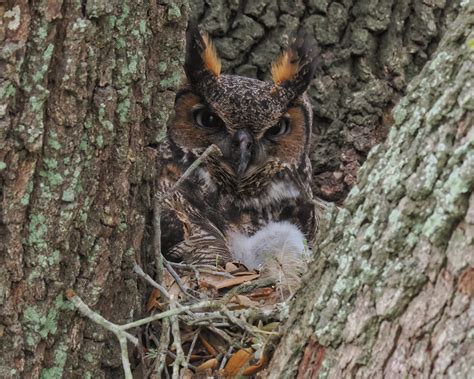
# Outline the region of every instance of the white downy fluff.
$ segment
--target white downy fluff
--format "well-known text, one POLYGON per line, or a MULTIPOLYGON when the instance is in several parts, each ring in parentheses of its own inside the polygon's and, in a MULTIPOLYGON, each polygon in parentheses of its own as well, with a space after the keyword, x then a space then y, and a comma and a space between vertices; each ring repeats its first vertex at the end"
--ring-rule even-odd
POLYGON ((242 263, 249 269, 259 269, 263 276, 271 276, 275 278, 278 283, 292 292, 299 284, 300 278, 306 267, 306 262, 309 258, 309 251, 306 245, 306 240, 302 232, 293 224, 285 221, 281 222, 272 222, 267 225, 250 237, 238 232, 232 233, 229 237, 231 249, 233 253, 234 259, 242 263))

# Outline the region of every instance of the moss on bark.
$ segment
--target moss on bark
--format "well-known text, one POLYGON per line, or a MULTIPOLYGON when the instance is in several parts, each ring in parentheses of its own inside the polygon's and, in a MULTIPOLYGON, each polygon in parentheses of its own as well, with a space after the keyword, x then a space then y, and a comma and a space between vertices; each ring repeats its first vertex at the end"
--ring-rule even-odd
POLYGON ((472 67, 474 51, 470 45, 473 35, 474 6, 466 3, 459 17, 453 22, 432 59, 407 88, 407 94, 395 108, 393 114, 395 122, 385 142, 373 149, 360 172, 359 181, 347 198, 344 209, 334 213, 331 221, 317 248, 317 256, 294 303, 284 337, 275 354, 269 377, 290 378, 299 373, 305 377, 470 377, 473 369, 472 329, 474 261, 474 140, 473 99, 474 74, 472 67))
POLYGON ((117 377, 122 371, 118 348, 103 330, 82 320, 63 299, 64 289, 73 287, 87 303, 112 320, 120 323, 140 315, 143 299, 131 272, 133 260, 139 260, 147 219, 151 206, 149 199, 155 174, 156 145, 162 136, 171 110, 175 91, 181 79, 183 41, 187 9, 183 1, 163 2, 145 2, 129 0, 118 3, 99 0, 79 1, 72 0, 31 2, 20 0, 1 5, 0 12, 3 22, 0 37, 2 53, 0 57, 0 155, 3 204, 1 229, 0 282, 0 377, 117 377))

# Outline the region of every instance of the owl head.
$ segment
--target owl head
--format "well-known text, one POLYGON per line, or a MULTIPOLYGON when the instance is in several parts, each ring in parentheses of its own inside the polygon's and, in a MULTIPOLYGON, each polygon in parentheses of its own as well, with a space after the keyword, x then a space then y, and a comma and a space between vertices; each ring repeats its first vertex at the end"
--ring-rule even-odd
POLYGON ((297 167, 303 163, 308 152, 311 135, 312 111, 305 93, 313 77, 317 60, 317 49, 315 43, 302 32, 298 33, 292 44, 277 57, 271 68, 273 83, 235 75, 226 75, 221 73, 221 65, 215 48, 208 36, 200 33, 197 25, 190 23, 186 33, 186 54, 184 68, 187 78, 187 82, 176 95, 175 106, 175 117, 169 129, 170 138, 183 150, 196 155, 201 153, 211 144, 217 145, 222 151, 221 163, 237 180, 246 176, 248 172, 255 171, 272 159, 277 159, 283 163, 297 167))

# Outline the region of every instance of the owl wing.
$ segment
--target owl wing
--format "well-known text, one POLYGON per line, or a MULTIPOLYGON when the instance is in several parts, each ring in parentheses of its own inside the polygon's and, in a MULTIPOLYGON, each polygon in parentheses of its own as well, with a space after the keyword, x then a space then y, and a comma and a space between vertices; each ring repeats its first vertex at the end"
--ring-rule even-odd
MULTIPOLYGON (((161 220, 161 236, 162 250, 166 258, 175 261, 183 261, 191 263, 214 264, 228 262, 231 258, 225 235, 226 223, 210 204, 214 199, 208 187, 196 170, 177 190, 172 196, 166 199, 162 205, 161 220)), ((158 192, 163 195, 171 188, 182 175, 186 168, 182 163, 182 159, 168 139, 160 147, 160 154, 162 158, 160 165, 160 181, 158 185, 158 192)))
MULTIPOLYGON (((176 193, 170 200, 166 201, 166 213, 167 217, 162 220, 163 237, 166 241, 167 248, 164 253, 169 259, 178 260, 182 260, 189 263, 196 263, 213 265, 225 263, 231 260, 231 256, 225 235, 223 231, 224 223, 219 223, 220 227, 216 226, 217 222, 216 217, 219 215, 212 213, 206 205, 201 210, 189 201, 184 190, 176 193)), ((207 202, 201 202, 202 206, 207 202)))
POLYGON ((297 199, 294 209, 295 213, 293 217, 304 232, 308 240, 308 243, 312 246, 316 239, 317 233, 319 229, 319 213, 317 203, 314 198, 310 184, 311 182, 311 163, 309 157, 305 157, 304 164, 300 165, 300 167, 287 167, 286 172, 289 178, 294 182, 301 192, 302 196, 297 199))
POLYGON ((203 264, 215 266, 218 265, 222 265, 226 262, 232 261, 229 249, 225 240, 224 236, 217 236, 211 233, 205 228, 195 225, 193 225, 189 235, 181 242, 173 246, 169 253, 172 258, 176 259, 178 257, 185 262, 193 264, 203 264))

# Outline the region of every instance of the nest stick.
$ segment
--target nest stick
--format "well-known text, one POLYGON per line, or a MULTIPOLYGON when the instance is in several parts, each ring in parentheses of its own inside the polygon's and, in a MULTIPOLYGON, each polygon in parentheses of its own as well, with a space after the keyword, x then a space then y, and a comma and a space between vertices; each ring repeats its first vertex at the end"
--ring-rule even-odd
POLYGON ((107 320, 99 314, 91 310, 73 290, 66 291, 66 296, 83 315, 89 318, 97 324, 114 333, 119 340, 121 351, 121 356, 125 379, 132 379, 132 375, 130 367, 130 362, 128 356, 127 339, 136 346, 140 345, 138 339, 120 328, 121 327, 107 320))
POLYGON ((166 288, 152 279, 149 275, 145 273, 141 267, 139 265, 135 264, 133 270, 135 273, 142 277, 150 284, 154 287, 160 290, 161 294, 168 300, 170 299, 170 295, 166 288))
POLYGON ((157 378, 162 378, 162 374, 166 364, 166 358, 170 341, 170 323, 169 319, 163 319, 162 324, 161 322, 162 327, 157 356, 154 375, 155 374, 157 378))
POLYGON ((179 276, 170 264, 165 258, 163 262, 166 268, 171 275, 174 279, 183 293, 187 296, 195 300, 197 300, 197 298, 191 294, 189 290, 185 287, 180 277, 179 276))
MULTIPOLYGON (((181 343, 181 338, 180 333, 179 322, 177 317, 178 316, 174 315, 170 317, 171 325, 171 329, 173 337, 173 345, 175 349, 176 353, 176 357, 173 364, 173 370, 172 379, 179 379, 180 367, 187 368, 185 355, 181 343)), ((171 301, 170 306, 170 310, 176 309, 173 301, 171 301)))
POLYGON ((194 348, 198 338, 201 331, 201 328, 198 328, 198 329, 194 336, 191 344, 187 355, 186 363, 189 367, 189 365, 191 359, 192 353, 194 350, 194 348))

